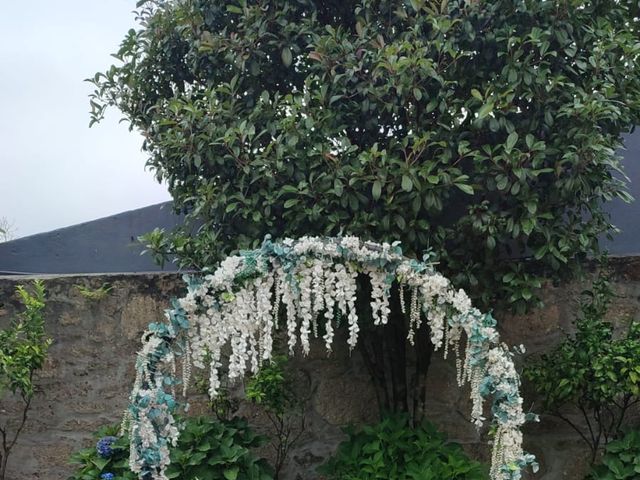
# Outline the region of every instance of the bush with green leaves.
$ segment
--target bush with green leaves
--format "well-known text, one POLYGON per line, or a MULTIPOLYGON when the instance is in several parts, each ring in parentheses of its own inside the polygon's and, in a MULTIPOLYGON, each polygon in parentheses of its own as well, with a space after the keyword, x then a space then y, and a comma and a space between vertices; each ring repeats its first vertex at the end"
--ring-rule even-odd
MULTIPOLYGON (((613 296, 611 286, 606 274, 601 273, 595 281, 591 290, 583 293, 586 298, 582 303, 580 313, 575 323, 576 331, 574 335, 568 336, 560 345, 525 368, 524 375, 542 398, 545 411, 557 416, 569 424, 589 446, 594 462, 600 448, 611 440, 619 436, 628 410, 640 401, 640 323, 628 318, 623 332, 617 332, 613 324, 604 320, 613 296), (571 419, 573 413, 579 413, 580 422, 571 419)), ((618 319, 617 325, 625 326, 625 319, 618 319)))
POLYGON ((257 246, 268 232, 276 238, 347 233, 380 242, 400 240, 406 253, 416 255, 431 248, 443 273, 488 307, 500 300, 520 309, 533 300, 543 278, 561 279, 570 274, 584 257, 597 251, 600 235, 613 229, 601 205, 615 197, 627 198, 616 151, 622 144, 622 135, 639 123, 640 101, 638 6, 636 0, 489 0, 266 0, 156 0, 138 2, 139 28, 130 30, 115 56, 119 63, 93 77, 92 123, 99 121, 109 106, 118 107, 132 128, 141 132, 155 177, 167 182, 177 212, 186 213, 186 224, 171 233, 155 231, 145 239, 158 258, 173 253, 183 267, 210 267, 234 250, 257 246))
POLYGON ((75 467, 75 471, 67 480, 95 480, 100 479, 102 475, 107 478, 110 472, 115 478, 125 480, 137 480, 138 476, 129 469, 129 446, 128 437, 118 437, 119 425, 111 425, 100 428, 95 436, 96 442, 104 442, 104 439, 108 439, 108 452, 101 451, 97 444, 74 453, 70 459, 70 463, 75 467))
POLYGON ((34 374, 43 367, 51 341, 46 335, 44 321, 45 297, 45 289, 42 281, 36 279, 29 288, 21 285, 15 289, 24 310, 17 314, 8 327, 0 331, 0 400, 16 400, 19 405, 19 418, 7 417, 5 409, 0 409, 0 480, 5 480, 7 472, 8 459, 27 421, 32 400, 36 392, 34 374))
POLYGON ((605 452, 600 464, 593 468, 592 472, 588 478, 590 480, 634 480, 640 477, 640 430, 631 430, 621 438, 610 442, 605 448, 605 452))
MULTIPOLYGON (((227 480, 273 480, 273 471, 266 461, 258 458, 252 453, 252 449, 262 446, 266 440, 252 431, 245 420, 237 418, 227 421, 221 421, 210 417, 184 418, 184 425, 177 446, 172 448, 170 454, 171 464, 167 470, 168 479, 191 480, 201 480, 211 478, 217 478, 227 480)), ((69 480, 125 479, 137 480, 138 476, 129 470, 129 442, 127 437, 117 437, 118 427, 111 426, 98 431, 98 439, 113 437, 114 442, 107 451, 108 455, 99 447, 93 446, 79 451, 72 456, 71 461, 78 466, 69 480)))
POLYGON ((395 480, 483 480, 488 479, 488 470, 479 463, 469 459, 458 444, 448 442, 444 434, 440 433, 431 423, 424 421, 416 427, 411 427, 409 415, 397 414, 385 418, 379 423, 356 430, 351 427, 345 431, 350 437, 340 445, 337 454, 318 470, 330 480, 372 480, 376 479, 395 480))
POLYGON ((245 390, 247 400, 260 406, 269 420, 272 427, 271 443, 275 456, 274 463, 275 479, 278 479, 290 451, 303 434, 305 429, 304 404, 296 393, 288 364, 288 357, 284 355, 275 355, 269 363, 265 363, 255 375, 248 380, 245 390))

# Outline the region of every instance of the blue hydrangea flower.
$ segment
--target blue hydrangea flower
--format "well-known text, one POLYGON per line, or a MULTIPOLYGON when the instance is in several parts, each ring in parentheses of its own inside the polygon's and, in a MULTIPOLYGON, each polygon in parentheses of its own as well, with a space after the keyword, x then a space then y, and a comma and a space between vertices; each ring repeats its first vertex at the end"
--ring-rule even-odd
POLYGON ((112 473, 108 472, 101 474, 100 479, 105 480, 113 480, 115 477, 116 476, 112 473))
MULTIPOLYGON (((103 458, 107 458, 111 457, 113 453, 112 444, 116 441, 116 437, 110 436, 105 436, 98 441, 96 445, 96 449, 99 456, 103 458)), ((106 478, 112 478, 111 476, 106 478)))

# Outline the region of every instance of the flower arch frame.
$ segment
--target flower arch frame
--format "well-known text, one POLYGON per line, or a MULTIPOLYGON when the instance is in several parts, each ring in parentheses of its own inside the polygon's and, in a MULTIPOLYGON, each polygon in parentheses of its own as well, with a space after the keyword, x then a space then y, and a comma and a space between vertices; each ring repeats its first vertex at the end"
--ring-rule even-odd
POLYGON ((534 456, 523 452, 521 426, 537 416, 523 412, 519 378, 513 362, 513 352, 500 340, 494 317, 476 310, 463 290, 455 290, 447 279, 436 271, 431 263, 405 257, 399 244, 367 242, 355 237, 334 237, 304 237, 273 242, 268 236, 260 248, 229 257, 210 275, 185 277, 189 290, 185 297, 172 300, 172 308, 166 311, 167 322, 150 324, 143 336, 136 363, 136 377, 125 420, 130 438, 130 467, 144 480, 164 480, 169 460, 169 446, 178 441, 179 429, 173 416, 178 407, 176 389, 179 384, 186 397, 192 366, 209 369, 209 395, 214 398, 219 391, 223 349, 228 349, 228 378, 232 381, 249 373, 256 373, 263 362, 269 361, 273 352, 273 335, 278 326, 279 310, 284 307, 289 351, 292 355, 298 343, 304 355, 309 352, 311 337, 318 337, 321 321, 325 347, 330 353, 334 338, 336 311, 347 320, 349 345, 352 350, 358 342, 359 327, 356 306, 356 279, 359 274, 367 275, 371 283, 370 301, 374 325, 384 325, 388 321, 391 286, 395 281, 399 284, 401 310, 408 318, 408 341, 414 345, 415 333, 426 322, 434 349, 444 349, 445 358, 451 349, 456 356, 458 386, 470 383, 473 422, 479 427, 484 423, 483 406, 485 398, 491 397, 494 432, 490 476, 492 480, 518 480, 527 464, 537 468, 534 456), (182 363, 181 380, 177 374, 177 357, 182 363), (410 301, 406 303, 404 291, 410 289, 410 301))

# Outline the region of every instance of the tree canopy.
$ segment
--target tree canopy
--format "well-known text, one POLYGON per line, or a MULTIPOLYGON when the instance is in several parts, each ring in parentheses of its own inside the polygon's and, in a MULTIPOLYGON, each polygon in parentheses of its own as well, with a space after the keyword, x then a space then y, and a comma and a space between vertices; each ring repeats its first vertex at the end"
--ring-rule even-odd
POLYGON ((138 2, 139 28, 128 32, 116 56, 120 63, 93 77, 92 123, 100 120, 108 106, 115 106, 144 138, 144 148, 157 178, 167 181, 177 211, 186 213, 186 225, 173 232, 154 232, 146 238, 157 255, 175 254, 182 266, 208 267, 238 249, 258 246, 267 232, 276 237, 351 234, 381 242, 400 240, 405 251, 416 256, 429 249, 444 273, 486 305, 499 298, 519 307, 534 299, 542 278, 559 278, 573 271, 583 257, 598 251, 598 237, 613 228, 601 205, 614 197, 628 198, 616 151, 622 145, 621 136, 638 122, 640 99, 638 9, 636 1, 528 0, 288 0, 158 0, 138 2))

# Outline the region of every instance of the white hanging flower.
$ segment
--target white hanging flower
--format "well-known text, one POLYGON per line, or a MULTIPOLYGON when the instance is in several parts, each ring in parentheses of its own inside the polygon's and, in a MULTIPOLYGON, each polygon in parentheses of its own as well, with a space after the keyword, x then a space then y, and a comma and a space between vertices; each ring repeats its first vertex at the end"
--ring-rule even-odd
POLYGON ((371 285, 371 306, 374 325, 386 325, 388 321, 388 317, 390 312, 389 303, 389 297, 388 292, 389 288, 386 282, 386 272, 369 268, 366 272, 369 277, 371 285))
POLYGON ((296 327, 297 327, 296 314, 295 298, 292 286, 284 282, 282 289, 282 301, 285 306, 286 310, 288 341, 289 353, 293 355, 295 346, 297 342, 296 327))
POLYGON ((344 296, 346 299, 348 313, 349 335, 348 342, 351 351, 357 344, 359 331, 358 318, 356 307, 357 283, 356 281, 358 273, 349 266, 346 270, 344 289, 344 296))
POLYGON ((311 331, 311 324, 313 319, 312 296, 312 269, 305 267, 300 269, 298 274, 300 278, 298 285, 299 285, 299 316, 301 321, 300 330, 300 340, 304 356, 309 354, 310 349, 309 338, 311 331))
POLYGON ((256 296, 256 305, 260 328, 260 332, 259 353, 261 361, 270 359, 272 354, 273 344, 273 337, 274 321, 272 313, 271 297, 271 293, 274 283, 274 274, 270 273, 257 281, 256 296))
POLYGON ((313 260, 312 275, 312 287, 313 305, 312 310, 313 314, 312 323, 314 337, 318 338, 317 321, 317 317, 324 308, 325 307, 324 296, 325 284, 324 286, 325 278, 325 266, 323 261, 317 258, 313 260))
POLYGON ((324 298, 323 302, 325 306, 325 334, 323 338, 325 342, 325 346, 328 353, 332 352, 332 346, 334 335, 334 330, 332 324, 334 316, 335 295, 335 291, 337 279, 334 271, 330 269, 325 274, 325 285, 324 298))

